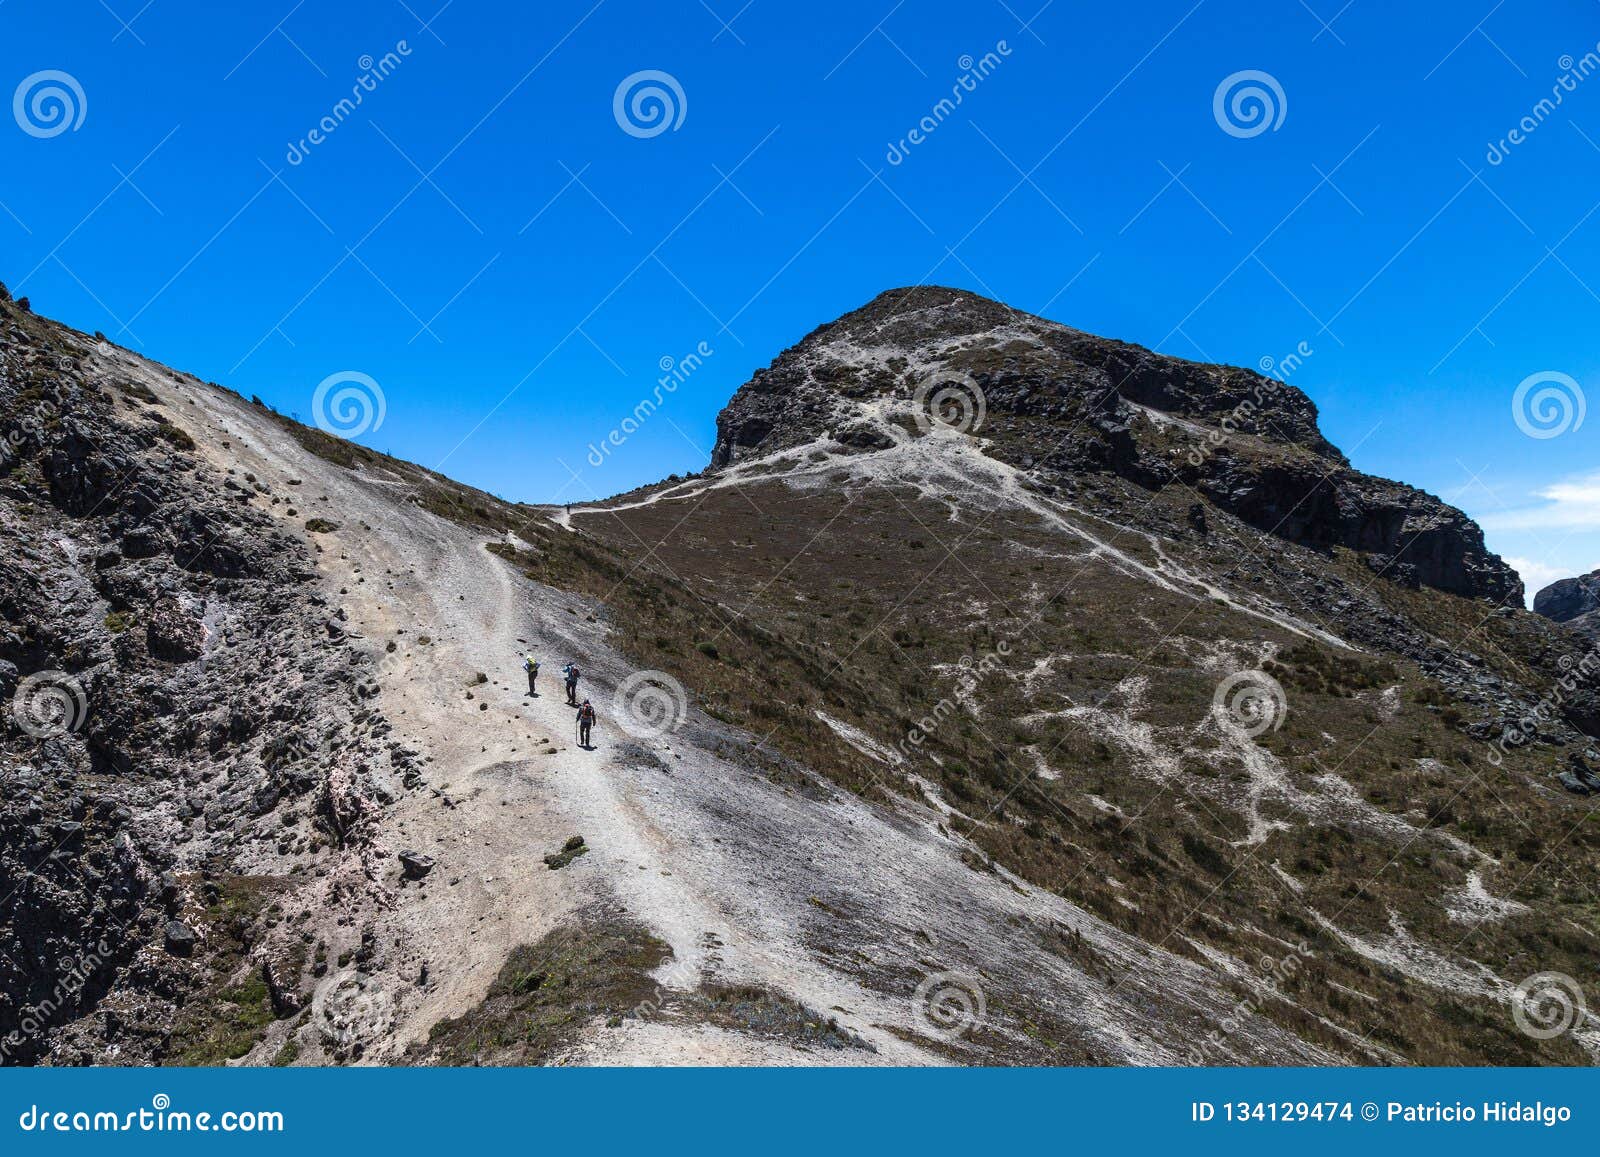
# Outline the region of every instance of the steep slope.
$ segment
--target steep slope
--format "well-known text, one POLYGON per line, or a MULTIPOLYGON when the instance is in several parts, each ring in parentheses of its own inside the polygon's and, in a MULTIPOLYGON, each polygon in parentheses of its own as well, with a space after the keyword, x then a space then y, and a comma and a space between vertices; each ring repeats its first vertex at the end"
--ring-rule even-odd
MULTIPOLYGON (((320 432, 0 301, 1 673, 14 693, 55 671, 67 697, 14 696, 0 736, 0 930, 10 1062, 1268 1063, 1575 1060, 1598 1046, 1593 1020, 1547 1038, 1518 1031, 1514 986, 1536 971, 1582 976, 1597 947, 1591 892, 1600 839, 1576 796, 1552 776, 1583 743, 1557 711, 1519 744, 1476 741, 1463 729, 1531 711, 1572 636, 1543 619, 1429 587, 1423 577, 1510 596, 1510 581, 1455 514, 1393 484, 1341 476, 1341 495, 1386 495, 1441 544, 1412 585, 1389 582, 1324 529, 1288 539, 1090 448, 1026 465, 1029 414, 990 406, 1006 437, 938 422, 941 405, 876 354, 834 358, 853 383, 798 382, 826 428, 777 407, 759 435, 735 399, 716 470, 571 515, 509 504, 320 432), (578 749, 553 674, 572 658, 602 714, 595 750, 578 749), (530 646, 546 661, 539 697, 528 696, 516 658, 530 646)), ((1142 462, 1148 439, 1207 439, 1216 427, 1153 402, 1128 425, 1142 462)), ((1275 418, 1301 453, 1343 470, 1305 407, 1275 418)), ((1250 434, 1237 470, 1254 471, 1269 439, 1250 434)), ((959 314, 1004 307, 939 290, 959 314)), ((815 340, 779 361, 810 364, 815 340)))
POLYGON ((0 811, 1 1026, 7 1059, 214 1059, 234 1044, 243 1026, 296 999, 275 987, 305 953, 284 931, 261 935, 255 973, 239 985, 198 966, 197 954, 234 961, 244 949, 238 920, 258 916, 279 899, 276 883, 255 875, 270 860, 281 880, 306 872, 330 840, 350 853, 304 889, 317 905, 335 905, 367 868, 366 801, 392 797, 409 762, 362 706, 361 672, 350 664, 340 629, 314 582, 314 546, 286 524, 279 495, 245 472, 207 468, 189 435, 135 378, 100 383, 87 342, 4 301, 0 292, 0 434, 0 690, 7 698, 2 765, 7 785, 0 811), (105 1019, 105 1039, 81 1044, 72 1025, 91 1010, 105 1019))
MULTIPOLYGON (((50 607, 8 602, 6 655, 21 681, 54 668, 83 689, 83 708, 45 739, 6 719, 7 822, 58 830, 92 785, 98 809, 81 834, 149 867, 107 882, 91 858, 14 840, 4 861, 6 955, 19 958, 36 916, 19 899, 61 878, 91 907, 118 898, 115 957, 85 959, 95 981, 67 1006, 32 993, 62 981, 39 951, 32 974, 7 982, 14 1024, 29 1046, 10 1060, 287 1061, 482 1060, 921 1063, 970 1058, 1143 1062, 1178 1059, 1187 1032, 1226 1017, 1234 997, 1214 975, 1003 874, 970 870, 972 851, 927 804, 872 805, 686 703, 673 706, 674 731, 657 730, 636 695, 638 664, 613 648, 620 630, 592 590, 641 606, 692 595, 626 580, 623 557, 540 528, 543 518, 298 426, 225 392, 6 306, 7 526, 28 548, 5 556, 6 582, 76 585, 84 629, 157 639, 165 629, 156 599, 111 600, 137 580, 188 602, 197 643, 156 669, 135 655, 49 635, 50 607), (606 714, 596 752, 574 749, 570 714, 552 694, 524 697, 515 656, 526 646, 578 661, 606 714), (241 598, 245 580, 183 570, 190 549, 223 545, 241 577, 267 565, 304 612, 295 631, 241 598), (175 732, 171 760, 120 765, 94 757, 95 746, 124 741, 147 713, 175 732), (535 1032, 526 1010, 493 1012, 530 986, 519 961, 556 957, 562 976, 535 1032), (197 505, 213 519, 199 542, 167 540, 186 520, 165 503, 197 505), (229 705, 214 740, 188 742, 208 707, 196 684, 229 705), (608 963, 556 951, 572 941, 633 945, 608 963), (255 770, 280 751, 294 772, 275 796, 255 770), (62 481, 82 474, 110 480, 86 510, 62 481), (590 851, 553 871, 545 859, 577 834, 590 851), (1004 1008, 970 1026, 951 1011, 1005 999, 1004 1008), (106 699, 104 689, 143 678, 137 694, 106 699), (571 594, 525 576, 549 571, 571 594), (248 703, 256 729, 232 724, 248 703)), ((1241 1060, 1312 1061, 1329 1055, 1267 1021, 1241 1032, 1225 1054, 1241 1060)), ((96 934, 63 899, 49 953, 93 958, 96 934)))
POLYGON ((1355 473, 1316 430, 1314 409, 1299 391, 1245 371, 1176 362, 1028 317, 956 290, 894 291, 808 336, 740 390, 722 416, 711 470, 572 513, 571 524, 691 587, 706 601, 701 640, 720 653, 740 631, 775 640, 808 660, 797 672, 756 659, 687 660, 681 669, 710 709, 790 752, 817 751, 829 730, 855 741, 857 761, 828 771, 869 796, 925 796, 993 864, 1242 984, 1268 985, 1259 1011, 1347 1058, 1494 1062, 1540 1054, 1497 1003, 1541 969, 1581 978, 1594 932, 1594 750, 1582 702, 1562 682, 1580 658, 1570 635, 1517 608, 1522 588, 1467 518, 1417 490, 1355 473))
POLYGON ((1484 549, 1481 531, 1460 512, 1413 488, 1358 473, 1320 433, 1314 404, 1297 388, 1253 371, 1187 362, 1070 329, 958 290, 917 287, 886 292, 865 306, 814 332, 742 387, 720 417, 712 464, 719 467, 835 433, 845 445, 881 446, 883 435, 860 409, 901 381, 960 427, 980 423, 990 454, 1045 477, 1105 470, 1147 488, 1184 485, 1256 528, 1320 550, 1342 547, 1364 554, 1377 572, 1455 593, 1503 602, 1520 602, 1521 582, 1508 566, 1484 549))

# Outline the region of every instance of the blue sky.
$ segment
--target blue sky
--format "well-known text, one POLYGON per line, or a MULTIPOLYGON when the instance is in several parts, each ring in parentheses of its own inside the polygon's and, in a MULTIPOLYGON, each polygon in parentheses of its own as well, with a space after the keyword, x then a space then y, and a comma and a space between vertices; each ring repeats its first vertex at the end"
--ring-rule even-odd
POLYGON ((0 127, 0 278, 46 313, 310 419, 318 384, 344 370, 369 375, 385 397, 384 423, 359 439, 517 500, 590 499, 704 465, 721 405, 747 376, 809 330, 890 287, 925 282, 962 286, 1087 330, 1189 357, 1255 366, 1307 348, 1290 378, 1320 405, 1325 432, 1364 469, 1420 485, 1466 508, 1534 583, 1600 566, 1600 414, 1551 433, 1512 412, 1520 383, 1583 401, 1600 389, 1600 73, 1600 7, 1589 0, 1388 5, 1372 0, 1207 0, 1115 6, 1017 0, 784 4, 774 0, 548 0, 540 5, 402 0, 215 5, 165 0, 2 0, 0 94, 24 93, 0 127), (655 387, 662 363, 710 349, 660 412, 596 467, 588 454, 655 387), (1250 70, 1272 78, 1273 128, 1217 116, 1214 98, 1225 78, 1250 70), (638 72, 666 73, 671 125, 616 114, 618 85, 638 72), (27 98, 55 84, 76 108, 68 128, 27 98), (959 107, 933 111, 967 77, 959 107), (937 127, 900 149, 925 116, 937 127))

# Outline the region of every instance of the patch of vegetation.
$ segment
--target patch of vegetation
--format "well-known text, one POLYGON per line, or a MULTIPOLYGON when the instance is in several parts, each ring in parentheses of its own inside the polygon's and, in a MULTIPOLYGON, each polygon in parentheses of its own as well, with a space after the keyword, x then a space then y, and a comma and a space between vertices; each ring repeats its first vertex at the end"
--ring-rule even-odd
POLYGON ((305 521, 305 529, 312 533, 330 533, 339 530, 339 524, 327 519, 319 517, 315 517, 305 521))
POLYGON ((671 948, 633 921, 610 911, 591 910, 532 945, 515 948, 481 1004, 466 1015, 435 1025, 426 1044, 413 1046, 405 1059, 411 1064, 544 1064, 578 1041, 583 1026, 600 1021, 614 1027, 632 1018, 657 1018, 675 1023, 705 1023, 810 1049, 871 1049, 869 1045, 836 1021, 783 996, 756 986, 705 985, 688 993, 664 988, 648 974, 672 961, 671 948))
POLYGON ((206 907, 188 918, 202 933, 203 956, 198 990, 183 1004, 167 1046, 167 1063, 194 1066, 218 1065, 242 1057, 261 1040, 268 1026, 277 1018, 261 968, 249 960, 257 920, 281 891, 284 883, 273 877, 223 876, 199 881, 199 890, 206 907))
POLYGON ((1287 686, 1320 694, 1349 698, 1358 691, 1378 689, 1395 684, 1400 678, 1394 663, 1305 641, 1279 653, 1278 658, 1266 661, 1265 669, 1287 686))
POLYGON ((155 430, 156 436, 176 449, 188 452, 196 450, 196 442, 186 431, 169 423, 161 423, 156 426, 155 430))
POLYGON ((590 851, 582 835, 576 835, 569 838, 558 852, 543 857, 543 861, 550 870, 558 870, 567 866, 576 859, 590 851))
POLYGON ((347 469, 363 468, 401 479, 411 486, 404 499, 441 517, 472 527, 505 527, 520 521, 515 515, 508 518, 505 512, 515 509, 508 504, 419 466, 402 461, 313 427, 307 426, 269 409, 268 413, 308 452, 347 469))
POLYGON ((116 382, 116 388, 125 396, 139 401, 149 405, 158 405, 160 400, 156 394, 143 384, 132 380, 116 382))
POLYGON ((579 1030, 595 1018, 619 1018, 659 1006, 663 992, 647 974, 672 958, 671 949, 641 926, 613 913, 589 912, 577 922, 561 926, 536 943, 515 948, 480 1005, 463 1016, 436 1024, 425 1045, 414 1046, 406 1059, 415 1064, 475 1065, 480 1064, 537 1065, 550 1060, 558 1051, 577 1042, 579 1030))
POLYGON ((674 1008, 696 1012, 709 1023, 733 1030, 784 1041, 799 1046, 834 1050, 851 1049, 876 1050, 856 1034, 841 1026, 835 1017, 825 1017, 788 998, 759 986, 706 984, 689 996, 675 1003, 674 1008))

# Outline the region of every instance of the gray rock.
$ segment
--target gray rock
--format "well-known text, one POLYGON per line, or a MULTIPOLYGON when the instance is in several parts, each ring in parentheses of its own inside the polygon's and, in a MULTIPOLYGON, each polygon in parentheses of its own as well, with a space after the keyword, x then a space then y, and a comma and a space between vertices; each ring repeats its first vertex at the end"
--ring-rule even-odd
POLYGON ((169 920, 164 929, 164 942, 168 951, 178 956, 189 956, 198 941, 197 933, 188 925, 178 920, 169 920))
POLYGON ((411 850, 405 850, 398 855, 402 866, 403 874, 406 879, 419 880, 425 877, 435 866, 435 861, 433 857, 411 850))

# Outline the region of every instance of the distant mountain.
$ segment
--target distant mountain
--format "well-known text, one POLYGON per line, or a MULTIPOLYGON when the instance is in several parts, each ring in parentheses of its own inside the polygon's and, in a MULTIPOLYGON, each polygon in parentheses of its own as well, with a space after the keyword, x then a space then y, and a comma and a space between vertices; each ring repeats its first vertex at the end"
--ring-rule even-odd
POLYGON ((1560 580, 1540 590, 1535 596, 1533 608, 1536 613, 1592 637, 1600 638, 1600 569, 1589 574, 1560 580))
POLYGON ((1195 365, 1086 335, 952 289, 891 292, 802 340, 735 394, 706 472, 571 510, 509 504, 42 318, 0 293, 0 1058, 7 1063, 1279 1064, 1580 1062, 1600 1056, 1594 903, 1600 833, 1590 821, 1600 718, 1580 636, 1520 607, 1521 586, 1466 516, 1416 489, 1358 473, 1322 435, 1304 393, 1247 370, 1195 365), (600 715, 592 747, 580 747, 557 672, 571 661, 600 715), (1578 1009, 1551 1034, 1549 1009, 1578 1009), (543 663, 533 695, 523 656, 543 663))

